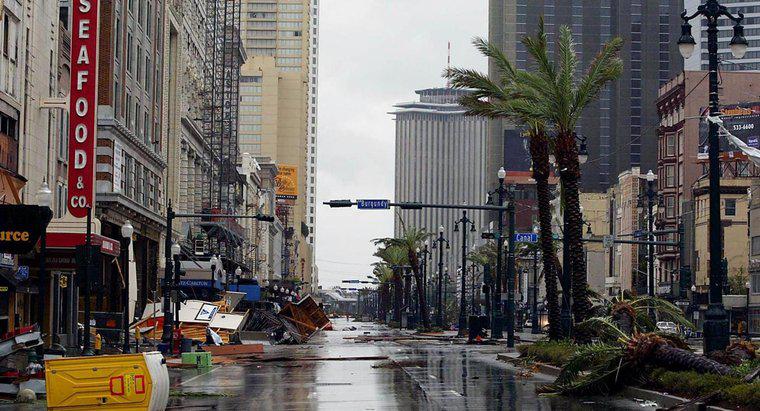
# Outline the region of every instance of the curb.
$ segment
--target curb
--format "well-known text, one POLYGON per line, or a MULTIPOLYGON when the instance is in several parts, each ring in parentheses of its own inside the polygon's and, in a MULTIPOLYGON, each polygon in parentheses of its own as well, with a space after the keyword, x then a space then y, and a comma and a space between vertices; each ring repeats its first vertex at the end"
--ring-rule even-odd
MULTIPOLYGON (((658 404, 659 407, 665 407, 669 408, 688 401, 689 399, 661 392, 635 387, 628 386, 619 393, 625 397, 633 399, 643 399, 652 401, 658 404)), ((730 411, 730 409, 714 406, 706 406, 702 403, 696 403, 684 408, 686 410, 698 410, 721 411, 730 411)))
MULTIPOLYGON (((550 376, 555 377, 559 376, 561 369, 558 367, 542 363, 534 362, 533 365, 537 367, 539 373, 550 376)), ((504 361, 516 366, 521 366, 520 362, 520 358, 509 353, 497 353, 497 360, 504 361)))

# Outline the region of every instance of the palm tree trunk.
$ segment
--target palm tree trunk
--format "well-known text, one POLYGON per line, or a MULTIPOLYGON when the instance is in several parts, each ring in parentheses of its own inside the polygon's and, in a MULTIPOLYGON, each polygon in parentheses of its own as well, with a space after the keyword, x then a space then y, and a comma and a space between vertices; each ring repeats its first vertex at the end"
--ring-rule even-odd
POLYGON ((688 370, 695 371, 699 373, 710 373, 724 375, 734 375, 735 373, 732 368, 704 356, 696 354, 690 351, 665 344, 661 344, 652 351, 652 355, 650 361, 669 370, 688 370))
MULTIPOLYGON (((567 225, 564 229, 563 240, 568 244, 570 265, 572 271, 571 276, 572 310, 576 324, 582 322, 588 317, 591 306, 588 291, 588 286, 586 274, 586 265, 582 240, 583 226, 582 215, 580 209, 580 171, 575 134, 571 132, 560 132, 555 143, 556 154, 559 162, 560 172, 564 194, 564 211, 567 217, 565 220, 567 225)), ((583 335, 576 338, 583 340, 583 335)))
POLYGON ((414 251, 410 250, 408 254, 412 267, 413 275, 415 279, 418 305, 419 311, 423 325, 424 330, 430 330, 430 323, 425 296, 423 280, 419 264, 419 259, 414 251))
POLYGON ((548 307, 549 329, 549 339, 557 340, 562 338, 562 331, 557 286, 557 275, 558 261, 553 243, 551 221, 551 196, 549 182, 550 173, 549 162, 549 139, 543 130, 531 132, 529 139, 529 146, 533 164, 533 177, 536 182, 540 231, 540 244, 545 276, 546 298, 548 307))
POLYGON ((379 316, 380 322, 386 322, 389 293, 389 286, 387 283, 383 283, 380 288, 380 299, 379 304, 380 310, 379 316))

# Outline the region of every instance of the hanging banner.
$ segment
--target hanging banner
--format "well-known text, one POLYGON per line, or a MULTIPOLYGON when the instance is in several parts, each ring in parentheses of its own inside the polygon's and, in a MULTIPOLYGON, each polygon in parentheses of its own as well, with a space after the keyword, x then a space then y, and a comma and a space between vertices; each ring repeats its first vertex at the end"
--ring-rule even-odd
POLYGON ((97 101, 98 23, 99 13, 98 8, 99 0, 75 0, 71 3, 72 23, 71 56, 71 76, 69 109, 70 123, 68 183, 68 210, 71 215, 79 218, 86 217, 88 209, 94 207, 95 187, 95 157, 97 122, 97 101))
MULTIPOLYGON (((760 148, 760 102, 723 105, 720 108, 720 118, 722 121, 722 126, 732 135, 748 146, 756 149, 760 148)), ((698 159, 703 160, 709 159, 708 153, 709 147, 708 140, 709 126, 708 121, 701 121, 699 130, 700 132, 700 141, 698 159)), ((726 140, 722 139, 719 146, 722 153, 739 151, 726 140)), ((709 117, 707 108, 702 108, 701 115, 705 118, 709 117)))

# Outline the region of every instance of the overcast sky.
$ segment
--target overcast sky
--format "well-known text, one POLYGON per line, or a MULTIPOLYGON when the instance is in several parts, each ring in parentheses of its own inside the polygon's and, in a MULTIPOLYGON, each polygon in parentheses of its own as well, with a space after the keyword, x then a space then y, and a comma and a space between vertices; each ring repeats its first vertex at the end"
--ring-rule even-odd
POLYGON ((384 198, 393 199, 395 124, 389 113, 394 103, 416 100, 414 90, 446 85, 441 75, 446 65, 448 40, 452 45, 452 65, 470 67, 486 71, 486 60, 478 55, 470 43, 473 36, 487 37, 487 0, 322 0, 320 5, 319 122, 318 141, 316 253, 320 284, 325 288, 340 284, 343 279, 363 279, 370 273, 375 247, 369 242, 374 238, 389 236, 393 234, 393 216, 391 211, 358 211, 354 209, 331 209, 320 204, 330 199, 384 198))

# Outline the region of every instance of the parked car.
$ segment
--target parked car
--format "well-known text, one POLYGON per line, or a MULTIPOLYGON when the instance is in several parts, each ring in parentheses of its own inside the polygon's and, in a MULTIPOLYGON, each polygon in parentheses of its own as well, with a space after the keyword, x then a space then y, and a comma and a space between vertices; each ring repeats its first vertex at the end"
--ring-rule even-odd
POLYGON ((674 334, 678 334, 679 332, 677 325, 675 323, 667 321, 660 321, 656 323, 656 326, 660 331, 674 334))

